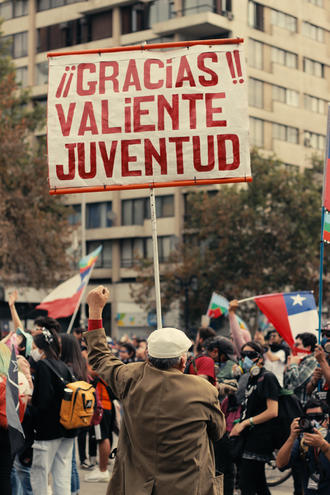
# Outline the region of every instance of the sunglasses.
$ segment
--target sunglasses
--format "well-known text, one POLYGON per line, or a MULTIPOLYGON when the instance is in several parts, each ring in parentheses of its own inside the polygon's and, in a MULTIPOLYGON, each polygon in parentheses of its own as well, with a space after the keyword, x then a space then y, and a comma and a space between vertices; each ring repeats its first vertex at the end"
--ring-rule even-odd
POLYGON ((307 414, 306 417, 310 420, 314 420, 319 423, 322 423, 325 419, 325 414, 323 413, 316 413, 312 414, 307 414))
POLYGON ((247 357, 251 359, 254 359, 260 356, 259 355, 256 351, 243 351, 242 350, 241 355, 242 358, 247 357))

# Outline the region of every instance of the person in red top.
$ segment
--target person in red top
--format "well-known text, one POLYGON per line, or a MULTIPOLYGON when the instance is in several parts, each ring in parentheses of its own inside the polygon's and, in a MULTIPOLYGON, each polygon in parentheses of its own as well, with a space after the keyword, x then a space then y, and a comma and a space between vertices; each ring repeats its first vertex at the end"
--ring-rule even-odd
POLYGON ((187 372, 188 374, 192 374, 200 376, 206 379, 214 385, 216 385, 216 381, 215 372, 214 362, 212 358, 204 353, 204 349, 203 344, 205 340, 216 335, 216 332, 212 328, 208 327, 204 328, 203 327, 198 330, 196 341, 195 350, 197 356, 192 358, 187 372))

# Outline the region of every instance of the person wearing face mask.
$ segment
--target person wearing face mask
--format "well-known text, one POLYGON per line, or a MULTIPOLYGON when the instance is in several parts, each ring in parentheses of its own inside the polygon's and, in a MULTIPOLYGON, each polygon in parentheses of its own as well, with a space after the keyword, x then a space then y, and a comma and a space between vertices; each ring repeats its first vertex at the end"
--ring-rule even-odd
POLYGON ((306 403, 304 410, 306 415, 301 418, 295 418, 292 423, 290 435, 277 454, 276 463, 278 467, 282 471, 290 467, 298 466, 303 476, 304 495, 329 495, 330 479, 330 442, 329 419, 329 410, 325 402, 316 399, 312 399, 306 403))
POLYGON ((283 376, 285 367, 286 359, 286 354, 282 344, 282 340, 280 336, 274 328, 268 332, 267 337, 269 347, 264 355, 265 359, 265 368, 269 371, 273 372, 277 378, 281 386, 283 386, 283 376))
POLYGON ((240 464, 240 486, 242 495, 270 495, 265 476, 265 463, 272 458, 272 441, 275 425, 275 419, 278 414, 278 399, 281 388, 275 375, 264 368, 263 363, 263 348, 259 343, 250 341, 241 348, 241 366, 248 378, 241 410, 241 414, 239 422, 235 424, 231 432, 230 437, 242 435, 244 439, 242 457, 240 464))
POLYGON ((69 369, 60 358, 60 343, 59 338, 55 330, 42 328, 40 332, 33 337, 33 347, 30 354, 36 365, 34 380, 34 387, 31 410, 35 436, 33 446, 33 456, 31 472, 31 484, 34 495, 46 495, 48 488, 48 476, 51 471, 53 484, 53 495, 71 495, 71 464, 74 438, 77 434, 77 430, 66 430, 60 423, 60 409, 64 391, 63 383, 51 368, 55 368, 59 375, 67 382, 71 382, 73 378, 69 369), (52 365, 49 367, 47 361, 52 365))

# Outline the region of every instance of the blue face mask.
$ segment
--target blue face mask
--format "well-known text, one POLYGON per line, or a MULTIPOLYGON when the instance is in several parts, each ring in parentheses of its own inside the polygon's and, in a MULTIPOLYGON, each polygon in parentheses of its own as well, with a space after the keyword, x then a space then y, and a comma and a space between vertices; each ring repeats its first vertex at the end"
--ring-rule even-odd
POLYGON ((255 363, 249 358, 250 357, 245 356, 242 362, 242 367, 245 372, 249 371, 255 363))

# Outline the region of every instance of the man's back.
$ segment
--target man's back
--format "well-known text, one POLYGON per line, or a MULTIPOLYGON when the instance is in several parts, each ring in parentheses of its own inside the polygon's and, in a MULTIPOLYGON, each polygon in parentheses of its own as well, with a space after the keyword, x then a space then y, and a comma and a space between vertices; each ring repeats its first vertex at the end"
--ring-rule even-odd
POLYGON ((213 450, 210 440, 216 440, 224 434, 225 422, 219 407, 216 388, 203 379, 195 376, 186 375, 174 368, 164 371, 152 366, 148 363, 139 363, 124 365, 110 353, 106 344, 104 331, 95 330, 87 337, 90 351, 89 356, 90 363, 97 372, 109 385, 122 403, 124 413, 118 446, 118 455, 108 493, 125 494, 182 495, 186 493, 194 495, 208 495, 221 493, 216 486, 220 481, 214 479, 214 467, 213 450))

